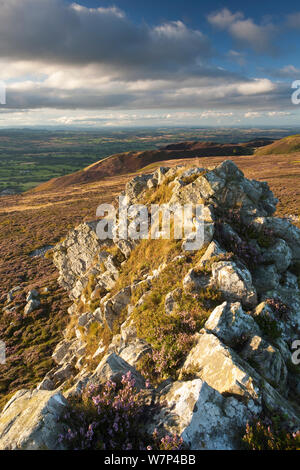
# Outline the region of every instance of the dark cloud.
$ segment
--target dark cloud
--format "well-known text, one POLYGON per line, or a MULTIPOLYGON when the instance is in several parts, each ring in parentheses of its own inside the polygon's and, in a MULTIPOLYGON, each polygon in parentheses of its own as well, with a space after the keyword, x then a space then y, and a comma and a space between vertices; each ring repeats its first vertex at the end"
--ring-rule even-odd
MULTIPOLYGON (((14 110, 47 108, 66 109, 169 109, 195 108, 203 110, 211 108, 217 109, 242 108, 273 109, 290 106, 290 91, 268 80, 255 80, 214 65, 211 59, 217 56, 208 39, 199 31, 190 29, 179 20, 149 27, 146 23, 137 25, 116 7, 91 9, 76 4, 70 5, 61 0, 0 0, 0 58, 3 64, 7 62, 8 87, 7 92, 7 108, 14 110), (21 61, 25 62, 18 69, 17 64, 21 61)), ((240 13, 232 13, 226 9, 209 16, 210 24, 227 31, 241 44, 247 44, 257 51, 268 50, 274 29, 271 24, 258 25, 240 13)), ((238 51, 230 51, 225 60, 235 60, 244 63, 244 56, 238 51)))
POLYGON ((109 8, 89 9, 76 4, 68 5, 61 0, 0 0, 0 56, 11 59, 40 60, 64 64, 79 64, 96 63, 126 69, 158 69, 162 71, 192 64, 199 58, 209 57, 211 50, 209 42, 201 32, 188 29, 181 21, 166 23, 156 27, 150 27, 146 24, 136 25, 127 18, 125 14, 116 8, 109 8))

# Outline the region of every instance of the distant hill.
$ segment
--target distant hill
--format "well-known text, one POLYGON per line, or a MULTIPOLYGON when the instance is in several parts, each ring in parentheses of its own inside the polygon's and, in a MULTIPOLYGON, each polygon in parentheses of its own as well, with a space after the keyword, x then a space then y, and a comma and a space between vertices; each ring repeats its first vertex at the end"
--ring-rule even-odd
POLYGON ((280 154, 292 154, 290 153, 300 152, 300 134, 296 135, 292 135, 276 141, 271 144, 258 149, 254 153, 261 156, 263 155, 280 154))
POLYGON ((238 144, 231 143, 221 144, 213 142, 191 141, 182 142, 171 144, 156 150, 149 150, 137 152, 128 152, 116 154, 103 159, 81 170, 71 174, 57 178, 52 179, 47 182, 42 184, 31 190, 31 192, 40 192, 38 191, 61 189, 69 186, 90 183, 101 180, 102 178, 125 174, 137 171, 148 165, 161 161, 186 158, 216 156, 234 156, 252 154, 254 149, 262 145, 266 145, 270 143, 270 139, 261 139, 238 144))

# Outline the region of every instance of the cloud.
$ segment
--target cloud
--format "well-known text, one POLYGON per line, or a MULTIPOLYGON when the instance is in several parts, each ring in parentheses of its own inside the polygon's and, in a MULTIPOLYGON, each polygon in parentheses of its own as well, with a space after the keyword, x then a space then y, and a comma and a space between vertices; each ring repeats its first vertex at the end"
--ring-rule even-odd
POLYGON ((249 111, 244 114, 244 117, 247 119, 254 119, 262 117, 272 117, 270 118, 278 117, 289 116, 293 114, 291 112, 277 111, 267 111, 261 112, 253 111, 249 111))
MULTIPOLYGON (((190 28, 181 21, 170 21, 152 26, 133 23, 122 10, 115 7, 107 8, 90 8, 77 4, 70 5, 60 0, 0 0, 1 13, 0 20, 0 79, 7 81, 7 108, 17 113, 24 109, 71 110, 75 114, 79 110, 85 110, 90 113, 100 111, 168 109, 174 121, 175 112, 188 108, 202 119, 222 119, 231 116, 232 109, 264 108, 268 105, 271 110, 280 105, 290 105, 290 91, 266 78, 251 78, 215 65, 216 59, 209 40, 201 31, 190 28)), ((228 30, 238 38, 240 22, 245 24, 247 40, 255 41, 247 28, 249 22, 242 13, 232 13, 227 9, 210 16, 210 22, 216 27, 228 30)), ((224 57, 244 64, 244 54, 236 50, 232 50, 224 57)), ((70 123, 73 117, 68 115, 65 122, 70 123)), ((120 122, 126 122, 127 118, 119 116, 120 122)), ((180 114, 182 122, 189 117, 180 114)), ((256 25, 260 30, 265 27, 256 25)))
POLYGON ((229 50, 229 51, 227 54, 228 59, 233 62, 235 62, 241 66, 243 66, 246 64, 246 60, 244 54, 241 52, 240 52, 233 50, 229 50))
POLYGON ((259 53, 269 52, 274 53, 275 49, 272 43, 273 36, 276 30, 274 25, 270 23, 259 25, 255 23, 252 19, 246 18, 242 12, 232 13, 229 9, 225 8, 223 10, 210 14, 207 18, 210 24, 222 30, 227 30, 230 34, 237 42, 241 46, 250 46, 255 51, 259 53))
POLYGON ((293 65, 288 65, 278 69, 263 69, 264 72, 274 77, 290 79, 296 79, 300 77, 300 69, 296 67, 293 65))
MULTIPOLYGON (((90 65, 86 67, 54 70, 47 75, 42 74, 40 78, 17 80, 7 85, 7 107, 18 109, 44 107, 66 109, 104 109, 123 108, 136 109, 147 108, 151 109, 164 107, 177 108, 189 107, 202 109, 218 102, 220 107, 224 107, 229 100, 230 104, 239 97, 244 98, 244 102, 248 103, 250 99, 263 95, 265 97, 275 92, 278 85, 267 79, 254 79, 250 80, 238 75, 228 74, 224 70, 213 76, 205 73, 201 76, 171 77, 159 80, 149 79, 128 80, 119 76, 114 77, 101 73, 101 68, 90 65)), ((44 70, 41 64, 40 71, 44 70)))
POLYGON ((268 79, 253 79, 255 80, 247 83, 242 83, 242 84, 238 86, 238 92, 242 95, 256 95, 273 91, 276 87, 274 83, 273 83, 268 79))
POLYGON ((295 12, 295 13, 287 15, 287 20, 286 22, 288 27, 290 28, 299 29, 300 27, 300 12, 295 12))
POLYGON ((239 12, 233 14, 229 9, 225 8, 224 9, 218 12, 212 13, 208 16, 208 21, 213 25, 221 29, 229 29, 234 23, 243 19, 244 17, 243 13, 239 12))
POLYGON ((209 56, 211 52, 209 41, 200 31, 189 29, 182 21, 174 21, 151 27, 144 23, 140 25, 131 22, 124 12, 117 8, 88 8, 75 3, 67 4, 60 0, 0 0, 0 57, 23 61, 44 61, 57 64, 100 64, 112 69, 123 67, 123 72, 133 72, 138 73, 154 71, 173 70, 193 63, 199 58, 204 58, 209 56))

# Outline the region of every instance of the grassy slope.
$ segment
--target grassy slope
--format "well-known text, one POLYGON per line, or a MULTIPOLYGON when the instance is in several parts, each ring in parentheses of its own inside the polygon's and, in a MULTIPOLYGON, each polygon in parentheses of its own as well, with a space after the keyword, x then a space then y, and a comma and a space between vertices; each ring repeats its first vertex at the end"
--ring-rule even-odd
MULTIPOLYGON (((61 337, 61 333, 68 318, 67 308, 70 303, 66 294, 57 285, 57 273, 49 260, 44 258, 31 258, 27 255, 33 250, 46 244, 53 244, 66 235, 69 230, 84 220, 94 219, 98 204, 111 201, 115 195, 123 189, 126 181, 132 177, 131 173, 88 184, 73 186, 54 191, 34 192, 2 198, 0 210, 0 248, 1 256, 0 275, 0 338, 8 342, 8 361, 6 366, 1 366, 0 387, 0 396, 3 404, 6 396, 21 387, 27 387, 37 382, 51 366, 50 353, 61 337), (42 308, 24 319, 21 312, 26 300, 21 297, 15 301, 21 305, 15 316, 1 314, 1 310, 7 293, 11 288, 20 283, 26 291, 31 287, 50 287, 49 293, 43 295, 42 308)), ((267 181, 279 200, 278 211, 279 216, 294 214, 300 216, 300 154, 264 156, 247 156, 231 157, 245 173, 246 177, 267 181)), ((172 166, 182 163, 189 165, 195 164, 199 166, 212 166, 229 157, 206 157, 200 158, 167 161, 165 165, 172 166)), ((146 171, 152 171, 155 166, 151 164, 146 171)))
POLYGON ((292 154, 300 151, 300 135, 292 135, 276 141, 271 144, 261 148, 257 149, 255 153, 260 156, 267 155, 288 154, 292 154))
MULTIPOLYGON (((50 180, 33 189, 32 192, 49 191, 68 187, 76 184, 85 184, 97 181, 106 177, 119 175, 137 171, 148 165, 152 165, 156 162, 182 158, 190 158, 202 156, 213 156, 217 155, 222 156, 253 154, 253 147, 250 142, 246 144, 221 144, 213 142, 203 142, 189 141, 170 145, 160 149, 156 149, 134 152, 125 152, 118 154, 112 155, 88 166, 84 169, 71 174, 50 180)), ((259 141, 255 141, 253 145, 259 145, 259 141)))

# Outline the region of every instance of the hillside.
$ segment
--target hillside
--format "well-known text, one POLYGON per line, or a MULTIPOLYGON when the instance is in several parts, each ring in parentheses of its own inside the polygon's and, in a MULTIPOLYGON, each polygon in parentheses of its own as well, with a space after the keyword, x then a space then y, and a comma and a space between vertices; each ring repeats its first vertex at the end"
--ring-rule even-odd
POLYGON ((150 164, 162 161, 166 161, 174 159, 180 159, 197 157, 220 156, 245 155, 253 153, 253 148, 268 144, 271 139, 261 139, 239 144, 222 144, 211 142, 187 141, 168 145, 157 150, 149 150, 137 152, 126 152, 113 155, 91 165, 80 171, 61 177, 53 179, 34 188, 31 192, 49 191, 68 187, 73 185, 84 184, 95 182, 107 177, 120 175, 137 171, 150 164))
MULTIPOLYGON (((204 239, 200 247, 188 248, 189 239, 120 239, 116 231, 114 240, 100 240, 96 233, 96 222, 81 223, 54 247, 51 256, 59 274, 58 282, 70 298, 69 321, 62 338, 52 354, 53 364, 35 389, 17 391, 0 416, 0 449, 93 449, 122 450, 148 448, 160 450, 199 449, 297 449, 300 443, 299 368, 292 360, 293 343, 300 329, 300 289, 299 285, 300 231, 287 219, 274 216, 278 202, 266 182, 246 178, 241 170, 229 159, 219 164, 197 167, 177 166, 161 167, 150 174, 140 174, 126 182, 125 193, 129 204, 198 204, 201 199, 204 208, 196 223, 203 226, 204 239)), ((20 316, 39 311, 43 297, 41 290, 30 290, 24 302, 18 290, 11 292, 5 303, 4 316, 11 319, 10 308, 16 295, 23 304, 20 316)))
MULTIPOLYGON (((95 219, 96 207, 102 202, 111 202, 118 193, 123 190, 128 180, 141 172, 153 172, 157 166, 175 166, 183 163, 188 166, 197 165, 203 167, 214 166, 223 161, 224 157, 220 156, 161 161, 135 173, 105 178, 99 181, 47 191, 31 192, 2 198, 0 210, 0 249, 1 253, 0 274, 1 278, 0 293, 0 339, 6 341, 9 347, 7 357, 7 365, 1 369, 0 388, 0 408, 11 394, 21 387, 25 388, 37 384, 52 364, 51 355, 56 344, 62 337, 61 326, 70 319, 67 311, 70 301, 66 293, 57 283, 58 274, 50 259, 41 255, 32 257, 31 253, 45 246, 54 245, 67 235, 70 230, 82 222, 95 219), (33 288, 43 293, 40 310, 27 314, 25 323, 22 318, 27 292, 33 288), (6 302, 7 293, 16 286, 22 287, 20 293, 14 298, 7 315, 2 315, 6 302), (15 324, 11 325, 13 315, 15 324), (46 286, 49 292, 43 292, 46 286)), ((273 192, 280 199, 277 208, 277 216, 287 217, 300 227, 300 164, 294 154, 269 156, 239 156, 231 157, 239 166, 248 178, 268 182, 273 192)))
POLYGON ((270 144, 256 150, 255 154, 260 156, 265 155, 290 154, 300 152, 300 135, 292 135, 276 141, 270 144))

